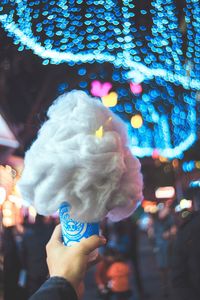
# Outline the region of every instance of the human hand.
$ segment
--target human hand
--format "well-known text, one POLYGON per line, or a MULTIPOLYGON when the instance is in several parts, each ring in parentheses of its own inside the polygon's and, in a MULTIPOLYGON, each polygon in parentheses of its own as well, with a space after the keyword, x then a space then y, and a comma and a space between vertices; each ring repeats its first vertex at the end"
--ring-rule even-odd
POLYGON ((108 294, 109 290, 108 289, 105 285, 101 284, 99 284, 98 287, 99 292, 101 295, 105 295, 108 294))
POLYGON ((47 261, 50 277, 57 276, 62 277, 69 281, 75 289, 78 295, 79 293, 79 287, 81 283, 84 278, 87 268, 91 263, 89 263, 89 257, 90 253, 99 247, 104 245, 106 242, 105 238, 94 235, 86 239, 81 240, 80 242, 69 247, 62 244, 61 237, 61 225, 57 225, 53 233, 51 238, 46 247, 47 253, 47 261))

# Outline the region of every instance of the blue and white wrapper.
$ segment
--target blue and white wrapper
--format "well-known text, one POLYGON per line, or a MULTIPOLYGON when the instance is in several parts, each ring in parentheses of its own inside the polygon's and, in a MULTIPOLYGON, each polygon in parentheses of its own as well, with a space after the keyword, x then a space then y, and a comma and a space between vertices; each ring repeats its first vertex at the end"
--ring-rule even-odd
POLYGON ((66 246, 70 246, 81 241, 83 238, 87 238, 93 235, 99 235, 99 224, 97 223, 84 223, 78 222, 70 218, 70 213, 69 215, 70 207, 67 203, 62 203, 60 207, 59 212, 60 219, 62 230, 63 241, 66 246))

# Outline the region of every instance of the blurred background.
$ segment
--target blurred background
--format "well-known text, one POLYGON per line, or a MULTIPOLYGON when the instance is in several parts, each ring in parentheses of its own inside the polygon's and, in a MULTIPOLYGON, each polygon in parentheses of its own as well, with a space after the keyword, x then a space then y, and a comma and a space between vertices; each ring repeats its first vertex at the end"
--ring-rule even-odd
MULTIPOLYGON (((24 154, 36 137, 39 128, 47 118, 46 111, 56 97, 74 89, 80 89, 95 97, 100 97, 104 105, 120 116, 128 126, 129 140, 132 153, 140 159, 144 178, 144 200, 132 217, 120 223, 110 224, 105 220, 102 224, 102 233, 108 237, 109 242, 106 249, 102 249, 103 259, 102 265, 90 271, 86 279, 85 299, 112 299, 112 291, 109 287, 109 283, 115 273, 114 264, 119 261, 127 267, 128 273, 122 275, 128 278, 129 284, 119 290, 125 293, 122 299, 184 299, 183 293, 191 300, 200 298, 199 292, 187 272, 194 272, 192 265, 199 265, 200 251, 195 252, 193 243, 195 239, 199 249, 198 240, 200 196, 200 143, 199 138, 200 116, 200 4, 198 0, 112 0, 106 1, 76 0, 2 0, 0 6, 0 166, 0 216, 1 220, 0 237, 0 270, 1 300, 25 299, 39 287, 48 275, 45 260, 45 246, 58 219, 56 215, 45 218, 37 215, 35 209, 24 202, 16 185, 22 173, 24 154), (190 237, 191 241, 189 251, 182 254, 180 250, 190 237), (193 263, 186 265, 192 259, 193 263), (187 292, 182 288, 187 286, 187 292), (34 245, 38 245, 36 252, 34 245)), ((197 279, 200 271, 196 270, 197 279)))

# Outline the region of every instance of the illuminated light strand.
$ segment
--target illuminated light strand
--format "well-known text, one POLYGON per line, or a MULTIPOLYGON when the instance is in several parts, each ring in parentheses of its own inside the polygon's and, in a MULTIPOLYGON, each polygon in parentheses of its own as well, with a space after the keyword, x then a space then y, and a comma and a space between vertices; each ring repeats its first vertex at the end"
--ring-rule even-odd
MULTIPOLYGON (((171 159, 177 157, 182 157, 184 151, 188 149, 196 140, 197 138, 195 133, 191 133, 185 141, 184 141, 174 148, 170 148, 164 149, 158 148, 159 155, 166 157, 171 159)), ((137 156, 139 157, 152 156, 153 152, 153 150, 151 147, 141 148, 137 146, 132 146, 131 149, 132 153, 137 156)))
MULTIPOLYGON (((154 77, 161 77, 169 82, 175 82, 180 84, 186 89, 192 88, 200 91, 200 80, 194 79, 189 79, 188 77, 170 72, 164 69, 158 68, 157 69, 149 68, 141 63, 135 62, 129 59, 124 60, 109 53, 87 54, 74 54, 71 52, 60 52, 55 50, 47 49, 36 42, 36 38, 30 38, 25 35, 13 22, 7 24, 7 15, 1 15, 0 20, 5 29, 12 35, 16 37, 16 41, 17 43, 21 42, 25 46, 26 46, 30 49, 37 55, 44 59, 48 59, 54 64, 59 64, 63 62, 70 62, 72 61, 76 63, 79 62, 85 63, 92 62, 96 61, 101 63, 105 62, 109 62, 117 66, 123 66, 131 68, 144 74, 146 79, 151 79, 154 77)), ((127 75, 127 79, 131 79, 132 77, 128 71, 127 75)))
MULTIPOLYGON (((174 64, 174 70, 167 67, 162 68, 159 61, 154 61, 155 57, 151 48, 144 51, 147 51, 146 57, 151 63, 151 67, 143 64, 140 62, 142 58, 138 49, 141 48, 142 39, 140 39, 140 47, 136 47, 133 34, 136 30, 132 20, 134 6, 134 2, 130 0, 124 0, 122 7, 122 17, 120 14, 118 7, 114 1, 94 1, 86 0, 86 14, 87 20, 80 15, 82 1, 69 1, 67 6, 66 1, 61 0, 57 3, 53 1, 41 3, 37 1, 33 1, 29 3, 29 7, 37 7, 36 13, 32 12, 33 18, 37 19, 39 12, 38 5, 43 5, 45 9, 42 14, 44 15, 44 20, 36 25, 38 33, 42 31, 46 38, 44 41, 45 46, 41 46, 40 35, 29 34, 29 38, 33 40, 26 43, 26 46, 30 48, 38 55, 45 59, 44 64, 50 63, 72 62, 76 63, 81 62, 91 62, 95 61, 102 62, 108 61, 114 63, 115 66, 120 66, 126 69, 129 68, 145 74, 145 78, 156 77, 162 77, 167 81, 182 84, 184 88, 193 88, 198 90, 200 81, 195 78, 189 78, 184 74, 177 58, 181 55, 180 48, 181 44, 180 39, 180 33, 177 28, 177 19, 174 13, 175 7, 172 0, 165 0, 162 7, 160 0, 153 1, 159 3, 161 8, 161 13, 171 21, 168 25, 173 27, 168 28, 169 38, 172 38, 172 54, 177 63, 174 64), (81 32, 83 21, 86 27, 86 32, 81 32), (124 27, 120 33, 119 19, 124 27), (104 26, 105 20, 111 24, 104 26), (101 35, 97 29, 97 27, 102 30, 101 35), (118 48, 117 54, 111 54, 118 48), (105 44, 105 38, 108 42, 110 37, 110 42, 105 44), (67 54, 71 52, 71 57, 67 54), (144 72, 147 70, 149 75, 144 72), (67 55, 62 56, 65 52, 67 55), (71 19, 71 24, 68 23, 71 19), (120 53, 119 49, 123 50, 120 53), (113 13, 113 6, 115 9, 113 13)), ((8 29, 7 24, 12 21, 12 12, 6 20, 1 16, 2 25, 7 28, 11 35, 15 36, 16 43, 24 43, 24 37, 22 36, 23 18, 19 21, 20 25, 14 24, 22 33, 15 34, 13 27, 8 29)), ((27 8, 27 0, 22 0, 20 5, 27 8)), ((156 39, 152 39, 156 50, 156 43, 156 39)), ((29 15, 28 10, 23 11, 29 15)), ((3 1, 4 5, 9 1, 3 1)), ((193 2, 196 0, 189 0, 193 2)))
POLYGON ((150 95, 142 94, 142 102, 140 99, 136 103, 136 109, 140 111, 144 119, 144 123, 141 129, 130 131, 130 139, 133 149, 137 151, 137 155, 142 156, 147 156, 151 155, 154 148, 158 148, 162 156, 172 158, 177 156, 180 157, 181 153, 190 147, 195 141, 197 137, 196 136, 197 125, 196 118, 195 99, 188 95, 184 95, 184 102, 177 102, 174 100, 170 105, 175 109, 169 114, 170 109, 166 109, 166 111, 158 112, 159 105, 156 104, 157 100, 161 95, 159 93, 152 91, 150 95), (150 122, 151 126, 154 124, 153 129, 148 128, 150 122), (172 120, 169 128, 169 120, 172 120), (151 144, 151 148, 147 146, 151 144))
POLYGON ((190 160, 192 161, 186 161, 182 164, 182 168, 184 172, 190 172, 196 169, 200 169, 200 161, 190 160))
MULTIPOLYGON (((124 42, 125 42, 123 46, 124 52, 124 56, 129 55, 129 53, 131 50, 136 48, 136 45, 135 45, 133 33, 131 31, 134 27, 133 21, 132 23, 130 19, 131 18, 135 15, 133 11, 133 10, 135 6, 132 2, 134 1, 128 0, 123 0, 122 15, 123 13, 123 22, 122 24, 123 28, 124 42)), ((138 54, 139 53, 135 50, 134 49, 134 54, 138 54)))
POLYGON ((161 142, 162 140, 164 144, 164 147, 162 147, 166 149, 168 148, 172 148, 171 145, 171 138, 170 133, 169 126, 168 122, 167 117, 168 116, 164 115, 160 118, 160 127, 158 128, 162 128, 162 132, 163 134, 161 138, 161 142))
POLYGON ((193 62, 190 67, 190 76, 195 76, 200 79, 200 8, 199 1, 197 0, 187 0, 186 3, 186 7, 184 10, 186 15, 185 19, 187 26, 187 37, 188 43, 187 48, 186 55, 190 63, 192 60, 193 62))
MULTIPOLYGON (((21 0, 17 0, 15 1, 16 3, 18 8, 17 11, 19 25, 23 24, 25 25, 23 29, 24 29, 25 34, 30 35, 32 34, 30 23, 31 24, 30 8, 27 5, 27 1, 25 0, 22 2, 21 0)), ((21 49, 23 49, 22 47, 21 49)))
POLYGON ((200 180, 196 180, 198 181, 191 181, 189 185, 191 188, 200 188, 200 180))
MULTIPOLYGON (((153 90, 148 94, 141 94, 136 103, 136 109, 140 111, 144 119, 143 130, 140 132, 129 129, 130 145, 134 147, 138 147, 138 156, 151 156, 153 150, 156 146, 160 149, 167 146, 162 144, 164 138, 171 141, 170 153, 170 159, 177 156, 181 157, 181 151, 187 150, 195 140, 196 134, 196 112, 195 108, 196 102, 193 93, 188 93, 184 95, 183 100, 181 95, 180 101, 174 97, 173 89, 173 85, 170 86, 165 82, 168 93, 168 97, 173 97, 170 99, 170 105, 174 108, 170 114, 171 109, 165 108, 165 97, 161 94, 159 90, 153 90), (147 128, 153 121, 156 125, 161 117, 163 119, 163 115, 170 123, 170 132, 164 129, 161 121, 158 126, 153 129, 147 128), (190 145, 190 143, 186 143, 184 149, 184 141, 193 133, 194 138, 190 145), (160 111, 156 101, 159 101, 167 111, 160 111), (181 149, 177 147, 183 140, 183 146, 181 149), (159 144, 154 144, 156 140, 159 144), (173 151, 175 147, 176 152, 173 151), (184 135, 182 131, 182 130, 184 130, 184 135)), ((123 108, 120 102, 114 110, 114 111, 123 115, 124 109, 127 113, 127 104, 132 110, 128 112, 132 114, 134 110, 132 111, 133 106, 129 103, 125 104, 123 108)), ((129 122, 126 123, 129 127, 129 122)))
MULTIPOLYGON (((127 87, 125 92, 120 88, 120 93, 116 91, 119 97, 128 97, 135 99, 133 103, 124 103, 120 101, 112 110, 125 116, 124 112, 131 114, 141 114, 144 121, 142 126, 138 130, 131 128, 129 133, 132 140, 131 146, 138 148, 141 157, 146 150, 146 155, 150 155, 155 147, 159 146, 161 152, 167 149, 170 157, 180 156, 190 145, 191 140, 183 145, 192 135, 194 143, 196 135, 196 125, 195 95, 186 90, 183 98, 177 96, 173 84, 182 84, 185 89, 200 89, 200 81, 197 75, 192 70, 190 78, 185 71, 181 61, 174 64, 179 67, 171 68, 160 62, 158 58, 160 54, 152 51, 151 47, 141 46, 140 39, 135 37, 136 28, 133 22, 134 7, 134 1, 123 0, 122 5, 123 10, 119 9, 115 1, 94 1, 88 0, 84 2, 86 8, 84 14, 80 14, 81 5, 84 1, 63 1, 65 0, 44 2, 36 1, 30 1, 27 5, 27 1, 22 0, 20 5, 25 5, 31 9, 27 12, 26 19, 31 14, 34 31, 27 35, 23 27, 23 16, 15 18, 15 14, 13 10, 7 15, 1 15, 0 20, 10 36, 14 36, 14 43, 29 48, 44 59, 43 64, 67 62, 71 65, 78 63, 109 62, 116 68, 114 80, 125 86, 130 79, 142 82, 146 85, 148 80, 152 91, 144 91, 149 95, 141 94, 139 99, 129 93, 127 87), (43 19, 36 19, 42 11, 43 19), (161 121, 163 117, 168 121, 168 125, 161 121), (20 19, 20 24, 12 22, 20 19), (151 111, 145 111, 151 105, 151 111), (130 44, 134 49, 128 49, 130 44), (154 81, 157 86, 154 91, 154 81), (41 11, 37 12, 40 6, 41 11), (146 50, 141 53, 141 49, 146 50)), ((173 55, 177 56, 175 46, 178 38, 177 20, 175 15, 174 24, 175 28, 172 34, 174 43, 169 44, 173 51, 173 55)), ((172 0, 165 0, 164 14, 170 20, 169 10, 172 0)), ((88 80, 84 78, 80 83, 81 88, 86 89, 88 80)), ((170 36, 170 28, 166 27, 165 32, 170 36)), ((172 52, 169 52, 169 58, 173 60, 172 52)), ((163 45, 162 50, 165 56, 166 50, 163 45)), ((194 59, 198 58, 195 51, 194 59)), ((198 16, 194 10, 195 18, 198 16)), ((187 11, 192 11, 190 6, 187 11)), ((93 77, 93 80, 101 78, 93 77)), ((109 77, 104 81, 110 81, 109 77)), ((84 76, 82 72, 78 75, 84 76)), ((150 37, 155 43, 154 38, 150 37)), ((177 48, 181 48, 181 44, 177 48)))
POLYGON ((186 172, 190 172, 194 170, 195 168, 195 161, 190 161, 188 162, 183 162, 182 167, 183 171, 186 172))
POLYGON ((154 25, 152 27, 152 34, 154 37, 149 44, 153 52, 156 52, 161 62, 165 62, 167 69, 176 71, 180 72, 182 70, 181 66, 181 62, 183 61, 182 43, 181 34, 178 28, 178 21, 177 17, 175 13, 175 5, 173 0, 168 0, 160 1, 162 0, 157 0, 152 2, 152 6, 154 7, 153 14, 153 21, 154 25))

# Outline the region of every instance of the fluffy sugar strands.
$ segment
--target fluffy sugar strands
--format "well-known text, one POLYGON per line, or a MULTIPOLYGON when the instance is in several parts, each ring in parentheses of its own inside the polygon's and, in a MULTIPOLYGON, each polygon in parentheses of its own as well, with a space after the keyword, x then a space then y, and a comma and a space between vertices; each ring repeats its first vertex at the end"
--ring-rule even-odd
POLYGON ((126 127, 120 118, 103 105, 100 100, 91 97, 81 91, 72 91, 57 98, 47 112, 48 119, 42 126, 35 141, 25 155, 25 166, 19 186, 24 199, 34 205, 39 214, 48 215, 57 211, 61 203, 68 202, 71 207, 70 213, 72 218, 78 221, 87 222, 97 222, 107 216, 114 221, 118 221, 129 216, 134 210, 137 204, 142 198, 142 178, 139 160, 131 154, 127 144, 126 127))

